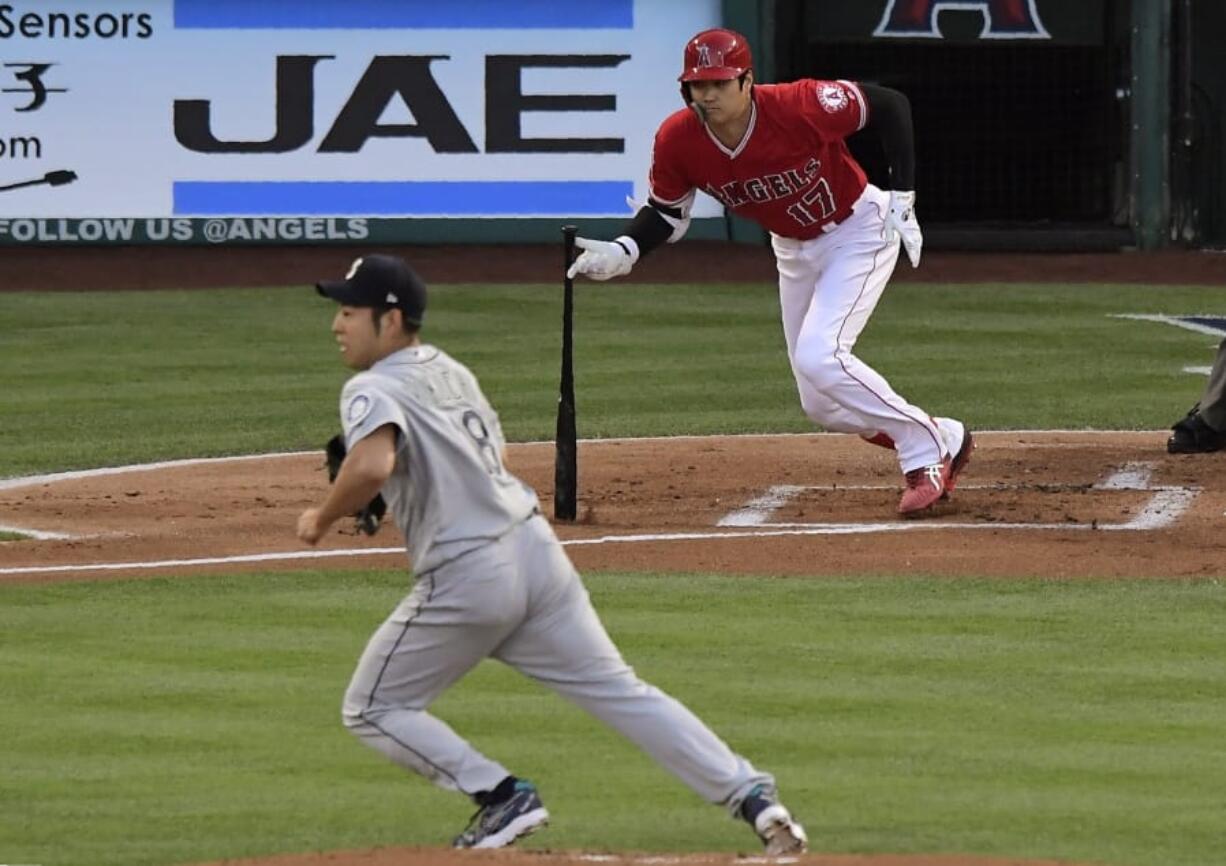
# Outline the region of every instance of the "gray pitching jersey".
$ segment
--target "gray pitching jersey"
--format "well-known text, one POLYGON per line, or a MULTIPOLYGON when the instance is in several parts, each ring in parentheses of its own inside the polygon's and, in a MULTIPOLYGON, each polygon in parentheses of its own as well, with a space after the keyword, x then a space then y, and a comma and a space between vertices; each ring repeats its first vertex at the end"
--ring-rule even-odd
POLYGON ((340 412, 348 449, 386 423, 398 428, 396 468, 381 490, 391 514, 404 536, 414 572, 419 575, 503 535, 537 511, 538 501, 535 492, 506 470, 501 460, 505 441, 497 415, 485 397, 474 375, 463 365, 436 347, 425 344, 397 351, 352 377, 341 391, 340 412))
POLYGON ((341 412, 350 447, 386 423, 399 430, 395 470, 382 489, 395 520, 404 533, 417 577, 412 590, 371 637, 347 689, 342 712, 345 724, 366 744, 441 787, 471 794, 492 790, 510 774, 506 767, 482 754, 428 709, 432 701, 485 658, 495 658, 540 681, 624 734, 701 796, 734 812, 755 785, 774 786, 773 777, 752 767, 678 701, 638 678, 609 638, 578 575, 548 522, 538 513, 535 494, 504 469, 501 460, 503 437, 498 420, 470 371, 435 347, 425 345, 397 351, 351 379, 342 391, 341 412))

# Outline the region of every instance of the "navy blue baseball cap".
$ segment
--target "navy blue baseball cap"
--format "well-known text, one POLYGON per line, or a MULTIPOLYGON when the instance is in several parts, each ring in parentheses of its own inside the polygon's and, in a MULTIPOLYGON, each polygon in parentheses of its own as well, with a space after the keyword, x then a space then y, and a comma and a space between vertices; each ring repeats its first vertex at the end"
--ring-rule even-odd
POLYGON ((406 321, 415 326, 421 326, 426 306, 427 294, 425 284, 416 273, 402 258, 383 254, 369 254, 355 260, 343 280, 321 281, 316 284, 317 292, 344 305, 356 307, 394 307, 401 310, 406 321))

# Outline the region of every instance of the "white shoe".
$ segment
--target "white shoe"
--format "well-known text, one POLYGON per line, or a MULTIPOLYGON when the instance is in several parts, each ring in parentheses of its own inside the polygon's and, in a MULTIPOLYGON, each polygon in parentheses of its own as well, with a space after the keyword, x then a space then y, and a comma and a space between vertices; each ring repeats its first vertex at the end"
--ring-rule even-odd
POLYGON ((774 803, 760 812, 754 821, 754 828, 765 847, 765 854, 772 857, 803 853, 807 848, 807 836, 802 826, 794 820, 787 809, 782 804, 774 803))

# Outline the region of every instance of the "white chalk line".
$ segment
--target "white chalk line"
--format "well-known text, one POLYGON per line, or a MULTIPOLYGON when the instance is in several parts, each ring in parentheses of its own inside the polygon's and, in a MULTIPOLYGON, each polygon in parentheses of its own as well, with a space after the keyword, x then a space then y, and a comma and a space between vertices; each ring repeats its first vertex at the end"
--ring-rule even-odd
POLYGON ((83 470, 77 470, 22 477, 0 479, 0 491, 81 479, 119 475, 135 472, 142 472, 209 464, 242 461, 295 457, 323 453, 312 451, 302 452, 283 452, 263 454, 228 456, 209 458, 190 458, 114 467, 106 467, 83 470))
MULTIPOLYGON (((199 458, 188 458, 129 465, 66 471, 21 477, 0 478, 0 492, 67 481, 204 465, 256 460, 294 458, 322 455, 322 451, 313 450, 199 458)), ((644 437, 619 437, 579 440, 580 444, 630 444, 638 442, 701 441, 715 439, 747 439, 845 436, 847 434, 813 431, 802 433, 770 433, 712 434, 644 437)), ((1091 435, 1110 434, 1149 435, 1166 431, 1042 430, 1020 430, 1002 431, 980 430, 979 435, 989 435, 998 433, 1022 435, 1044 434, 1067 435, 1091 435)), ((0 528, 1 530, 36 540, 71 540, 90 537, 65 533, 56 533, 16 526, 0 528)), ((553 440, 537 440, 514 444, 521 446, 548 446, 554 444, 553 440)), ((1039 447, 1062 447, 1057 443, 1040 443, 1039 447)))
MULTIPOLYGON (((1048 524, 996 522, 970 523, 965 522, 901 521, 873 523, 821 524, 769 524, 760 529, 718 532, 686 532, 620 535, 562 541, 563 546, 589 546, 622 543, 647 543, 803 536, 826 536, 936 530, 1129 530, 1134 531, 1159 529, 1171 524, 1195 497, 1195 491, 1173 491, 1174 497, 1157 502, 1158 496, 1137 517, 1125 524, 1048 524)), ((0 576, 10 576, 98 571, 131 571, 333 558, 405 554, 404 547, 359 549, 290 551, 274 553, 151 561, 0 568, 0 576)))
POLYGON ((404 547, 386 548, 326 550, 309 550, 228 556, 111 563, 91 563, 67 565, 27 567, 10 567, 0 568, 0 575, 30 575, 65 572, 150 570, 218 565, 245 564, 293 560, 304 560, 373 555, 405 554, 404 547))
MULTIPOLYGON (((0 479, 0 492, 32 486, 39 486, 68 481, 211 464, 306 456, 323 452, 281 452, 265 454, 231 456, 208 458, 190 458, 114 467, 106 467, 83 470, 75 470, 32 476, 0 479)), ((93 536, 51 532, 16 526, 0 526, 0 530, 21 535, 34 540, 74 540, 93 536)))
POLYGON ((36 530, 15 526, 0 524, 0 533, 10 533, 36 540, 70 540, 76 536, 70 534, 36 530))
POLYGON ((1149 490, 1154 467, 1153 463, 1129 462, 1102 481, 1094 485, 1094 489, 1109 490, 1149 490))
MULTIPOLYGON (((584 546, 619 543, 641 543, 793 536, 838 535, 941 530, 1054 530, 1071 531, 1100 530, 1150 531, 1171 525, 1193 502, 1201 488, 1149 487, 1153 464, 1130 463, 1099 484, 1094 489, 1154 491, 1154 495, 1140 513, 1124 524, 899 521, 864 523, 766 523, 768 516, 805 490, 831 491, 829 486, 777 485, 718 522, 719 527, 759 527, 748 531, 656 533, 609 536, 562 541, 564 546, 584 546)), ((95 571, 145 570, 348 557, 402 554, 402 547, 332 550, 302 550, 273 553, 147 561, 0 568, 0 574, 8 576, 95 571)), ((319 453, 312 451, 211 458, 199 458, 59 473, 0 482, 0 490, 31 484, 51 483, 55 481, 221 462, 302 456, 319 453)), ((37 539, 61 540, 72 536, 0 526, 0 530, 21 533, 37 539)), ((837 489, 876 490, 895 489, 888 485, 852 485, 837 489)), ((997 485, 963 485, 963 489, 1002 489, 997 485)), ((662 439, 685 438, 708 439, 704 437, 651 437, 662 439)), ((1100 432, 1104 431, 1031 431, 1036 432, 1100 432)), ((788 435, 842 435, 846 434, 783 434, 788 435)), ((777 434, 743 434, 748 437, 777 434)))
MULTIPOLYGON (((1044 527, 1033 524, 974 523, 956 524, 910 522, 827 524, 781 524, 750 530, 714 532, 645 533, 562 540, 563 546, 590 546, 621 543, 649 543, 800 536, 839 535, 899 531, 928 530, 942 528, 998 529, 1003 528, 1065 528, 1061 526, 1044 527)), ((0 576, 10 576, 100 571, 134 571, 244 564, 365 556, 406 555, 404 547, 326 550, 304 550, 228 556, 173 559, 164 560, 8 567, 0 567, 0 576)))
MULTIPOLYGON (((1223 329, 1185 320, 1179 317, 1156 314, 1108 314, 1109 318, 1114 318, 1162 323, 1175 326, 1187 330, 1220 338, 1226 333, 1223 329)), ((1187 314, 1203 318, 1221 318, 1214 314, 1187 314)))
MULTIPOLYGON (((772 515, 805 491, 834 492, 841 490, 887 490, 898 489, 889 485, 850 485, 834 488, 823 486, 776 485, 744 506, 724 516, 716 525, 722 527, 766 527, 799 531, 806 528, 826 530, 824 534, 843 534, 930 530, 1004 529, 1013 530, 1065 530, 1152 531, 1170 526, 1187 510, 1200 492, 1200 487, 1151 486, 1154 463, 1129 462, 1092 487, 1096 490, 1149 492, 1153 494, 1139 513, 1123 523, 1046 523, 897 521, 888 523, 795 523, 771 521, 772 515)), ((998 485, 959 485, 959 490, 982 489, 1004 490, 1015 489, 998 485)))

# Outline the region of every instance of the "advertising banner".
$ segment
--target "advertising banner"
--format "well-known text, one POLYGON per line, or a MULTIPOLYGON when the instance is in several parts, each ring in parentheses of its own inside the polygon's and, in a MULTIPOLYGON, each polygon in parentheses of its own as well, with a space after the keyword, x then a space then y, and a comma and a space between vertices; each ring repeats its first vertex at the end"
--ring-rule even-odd
MULTIPOLYGON (((719 22, 719 0, 468 0, 456 4, 427 0, 161 0, 50 2, 0 3, 0 243, 101 242, 352 241, 369 239, 373 228, 400 219, 622 218, 633 213, 626 197, 643 200, 653 132, 662 119, 681 105, 676 82, 683 44, 696 31, 719 22)), ((702 196, 694 216, 718 216, 721 210, 702 196)))

